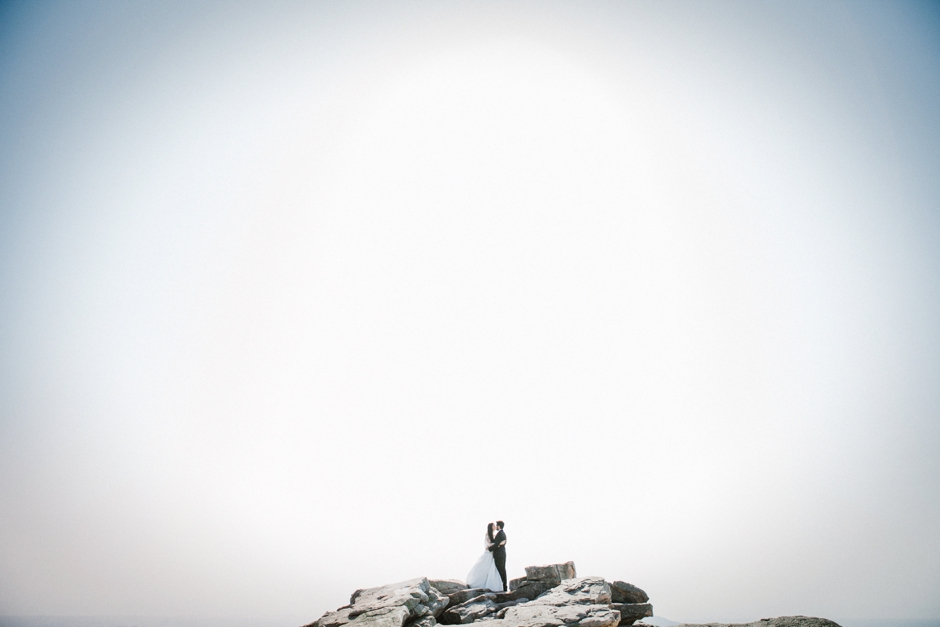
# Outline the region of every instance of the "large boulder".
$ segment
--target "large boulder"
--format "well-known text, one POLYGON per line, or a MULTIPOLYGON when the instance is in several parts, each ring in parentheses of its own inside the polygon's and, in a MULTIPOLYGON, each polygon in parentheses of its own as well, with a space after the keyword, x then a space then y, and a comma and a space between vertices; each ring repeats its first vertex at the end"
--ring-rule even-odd
POLYGON ((575 566, 572 561, 560 564, 553 564, 541 566, 533 566, 525 567, 527 581, 535 581, 554 582, 556 585, 564 580, 577 577, 575 566))
MULTIPOLYGON (((511 601, 517 601, 524 597, 524 595, 519 594, 518 591, 510 591, 508 592, 493 592, 494 598, 497 604, 502 604, 511 601)), ((525 600, 528 601, 530 597, 525 597, 525 600)))
POLYGON ((433 618, 436 613, 440 613, 447 604, 447 598, 433 589, 426 578, 420 578, 373 588, 358 590, 351 595, 350 604, 332 612, 328 612, 306 627, 402 627, 423 617, 433 618))
POLYGON ((615 603, 647 603, 649 599, 648 595, 641 589, 629 583, 618 581, 610 582, 612 601, 615 603))
POLYGON ((619 613, 605 605, 580 604, 564 606, 541 605, 534 602, 529 602, 507 608, 502 618, 487 623, 487 627, 617 627, 620 619, 619 613))
POLYGON ((430 586, 436 589, 447 597, 461 590, 465 590, 470 587, 462 581, 454 579, 429 579, 430 586))
POLYGON ((523 598, 534 599, 555 587, 559 583, 540 581, 529 581, 525 578, 522 578, 510 581, 510 591, 509 595, 513 598, 523 598))
MULTIPOLYGON (((578 579, 567 579, 552 588, 533 601, 522 602, 500 609, 495 617, 487 616, 487 627, 618 627, 621 618, 620 613, 610 608, 610 586, 600 577, 585 577, 578 579)), ((516 593, 525 587, 524 584, 517 587, 516 593)))
POLYGON ((449 601, 449 606, 452 607, 462 604, 471 599, 490 592, 489 590, 482 588, 465 588, 448 595, 449 601))
POLYGON ((399 600, 406 600, 410 597, 418 600, 418 602, 427 600, 427 594, 430 588, 430 584, 427 578, 417 578, 401 582, 372 588, 356 590, 350 597, 350 606, 364 607, 369 605, 384 606, 395 603, 399 600))
POLYGON ((474 622, 490 614, 497 612, 500 608, 495 601, 495 595, 490 593, 483 594, 468 600, 461 604, 448 608, 441 616, 441 623, 451 625, 460 625, 474 622))
POLYGON ((559 606, 568 605, 603 605, 608 606, 611 602, 611 590, 609 585, 602 577, 582 577, 584 578, 567 579, 529 603, 533 604, 559 606))
POLYGON ((737 624, 732 624, 710 623, 702 625, 696 624, 688 624, 686 627, 722 627, 841 627, 833 621, 823 618, 800 616, 782 616, 784 617, 767 618, 749 623, 737 624))
POLYGON ((653 609, 651 604, 645 603, 611 603, 610 607, 620 612, 621 619, 619 624, 622 626, 631 625, 641 618, 653 616, 653 609))
POLYGON ((508 608, 517 605, 524 603, 526 603, 530 600, 526 598, 521 598, 499 603, 497 603, 498 610, 496 614, 496 618, 503 618, 508 608))
POLYGON ((445 595, 441 593, 432 585, 429 589, 428 593, 429 599, 426 603, 430 613, 434 618, 438 617, 449 604, 449 598, 445 595))
POLYGON ((509 582, 510 591, 515 598, 524 598, 534 599, 551 589, 559 585, 562 581, 576 577, 576 572, 574 563, 570 561, 565 563, 539 566, 530 566, 525 568, 526 576, 522 578, 514 579, 509 582))
POLYGON ((344 627, 348 625, 358 627, 403 627, 407 621, 412 615, 408 608, 403 605, 371 609, 365 612, 353 614, 350 608, 342 609, 333 613, 328 613, 313 623, 311 627, 344 627))

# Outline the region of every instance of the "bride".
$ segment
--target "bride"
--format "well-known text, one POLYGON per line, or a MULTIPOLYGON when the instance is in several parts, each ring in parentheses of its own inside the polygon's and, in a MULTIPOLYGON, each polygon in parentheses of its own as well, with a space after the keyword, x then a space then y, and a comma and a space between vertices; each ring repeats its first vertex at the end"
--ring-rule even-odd
POLYGON ((483 554, 477 561, 471 570, 467 577, 467 583, 470 588, 484 588, 493 591, 503 591, 503 583, 496 566, 493 554, 489 549, 494 544, 494 529, 495 525, 492 522, 487 525, 487 531, 485 537, 485 549, 483 554))

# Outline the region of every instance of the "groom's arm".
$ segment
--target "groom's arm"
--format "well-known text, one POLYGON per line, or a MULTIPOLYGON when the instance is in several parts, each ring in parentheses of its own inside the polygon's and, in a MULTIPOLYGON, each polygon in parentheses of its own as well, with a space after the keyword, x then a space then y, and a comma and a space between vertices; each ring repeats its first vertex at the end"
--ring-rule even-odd
POLYGON ((505 544, 506 542, 506 537, 504 532, 499 531, 493 540, 493 543, 486 549, 492 553, 496 548, 505 544))

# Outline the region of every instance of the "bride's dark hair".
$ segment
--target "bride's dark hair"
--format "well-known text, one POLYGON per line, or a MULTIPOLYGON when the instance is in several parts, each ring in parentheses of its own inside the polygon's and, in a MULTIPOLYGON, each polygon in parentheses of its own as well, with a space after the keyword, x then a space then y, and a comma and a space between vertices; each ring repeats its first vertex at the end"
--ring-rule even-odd
POLYGON ((494 529, 494 525, 492 522, 488 524, 487 529, 487 533, 488 537, 491 542, 494 540, 494 535, 493 533, 494 529))

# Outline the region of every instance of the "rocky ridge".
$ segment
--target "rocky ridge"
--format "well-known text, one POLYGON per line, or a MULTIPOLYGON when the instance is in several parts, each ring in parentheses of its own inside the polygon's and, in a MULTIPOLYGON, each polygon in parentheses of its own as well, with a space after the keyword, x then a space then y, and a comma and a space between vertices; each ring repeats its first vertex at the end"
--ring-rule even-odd
MULTIPOLYGON (((566 563, 526 567, 526 577, 511 580, 509 592, 493 592, 482 589, 472 589, 460 580, 419 578, 374 588, 356 590, 351 596, 349 604, 327 613, 306 627, 434 627, 438 625, 464 625, 480 622, 479 627, 612 627, 632 625, 641 618, 654 615, 646 592, 631 584, 621 581, 608 582, 599 577, 577 577, 573 562, 566 563)), ((686 624, 678 627, 841 627, 829 619, 801 616, 786 616, 739 624, 686 624)), ((634 627, 653 627, 640 622, 634 627)))
MULTIPOLYGON (((631 625, 640 618, 653 615, 647 594, 634 585, 620 581, 608 582, 600 577, 577 577, 573 561, 560 564, 526 567, 526 577, 511 580, 509 592, 493 592, 483 589, 472 589, 459 580, 419 578, 374 588, 358 590, 352 594, 349 604, 327 613, 306 627, 433 627, 438 624, 453 625, 484 623, 481 627, 614 627, 631 625)), ((788 625, 772 627, 793 627, 788 625)))

